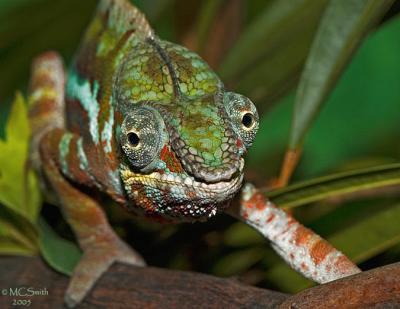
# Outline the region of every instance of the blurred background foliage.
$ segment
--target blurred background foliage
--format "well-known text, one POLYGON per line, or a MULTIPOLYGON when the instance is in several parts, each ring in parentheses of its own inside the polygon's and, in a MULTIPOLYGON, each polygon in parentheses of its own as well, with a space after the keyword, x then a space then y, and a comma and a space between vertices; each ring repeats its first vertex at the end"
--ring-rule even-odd
MULTIPOLYGON (((161 38, 182 44, 199 53, 219 74, 228 88, 246 95, 256 103, 261 117, 260 131, 247 157, 246 178, 267 189, 279 173, 286 149, 302 149, 302 157, 288 187, 275 190, 266 189, 267 193, 280 207, 291 207, 296 218, 326 238, 365 269, 400 260, 400 142, 400 32, 400 1, 347 0, 210 0, 194 1, 172 0, 134 0, 135 5, 143 10, 161 38)), ((0 145, 0 251, 4 254, 36 254, 40 251, 46 260, 59 271, 68 274, 80 254, 73 242, 73 236, 57 208, 45 204, 38 220, 41 202, 37 192, 38 185, 25 164, 28 139, 26 109, 23 98, 19 95, 13 101, 17 88, 26 94, 31 59, 39 53, 51 49, 59 51, 68 65, 96 5, 96 0, 0 0, 0 135, 4 140, 0 145)), ((127 215, 112 204, 107 202, 110 218, 117 232, 142 253, 150 265, 209 273, 221 276, 236 276, 248 283, 295 293, 311 284, 284 264, 263 238, 250 228, 224 215, 203 223, 163 226, 127 215)))

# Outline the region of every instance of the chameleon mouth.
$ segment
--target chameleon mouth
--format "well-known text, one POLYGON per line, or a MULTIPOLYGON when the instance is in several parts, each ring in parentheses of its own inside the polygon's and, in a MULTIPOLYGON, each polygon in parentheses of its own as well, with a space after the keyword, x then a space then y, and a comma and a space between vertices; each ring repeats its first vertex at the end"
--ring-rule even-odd
POLYGON ((228 202, 237 192, 240 188, 243 180, 244 161, 241 157, 239 168, 233 177, 227 181, 223 181, 211 183, 200 181, 193 176, 186 173, 182 174, 171 173, 169 174, 162 174, 158 172, 154 172, 147 174, 138 174, 133 172, 128 168, 122 169, 121 176, 128 194, 135 204, 144 208, 142 204, 146 201, 145 207, 148 211, 151 202, 151 212, 170 217, 186 217, 190 222, 195 219, 208 218, 213 216, 228 206, 228 202))

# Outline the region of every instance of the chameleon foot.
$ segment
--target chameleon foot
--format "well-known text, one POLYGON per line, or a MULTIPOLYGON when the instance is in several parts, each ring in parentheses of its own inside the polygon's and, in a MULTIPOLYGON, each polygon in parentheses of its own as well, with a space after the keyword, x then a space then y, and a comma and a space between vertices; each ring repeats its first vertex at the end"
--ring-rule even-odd
POLYGON ((146 266, 145 262, 141 256, 128 247, 125 243, 118 239, 115 241, 98 244, 94 244, 86 248, 82 257, 74 271, 65 295, 65 302, 68 308, 73 308, 81 302, 104 272, 115 262, 119 262, 136 266, 146 266))

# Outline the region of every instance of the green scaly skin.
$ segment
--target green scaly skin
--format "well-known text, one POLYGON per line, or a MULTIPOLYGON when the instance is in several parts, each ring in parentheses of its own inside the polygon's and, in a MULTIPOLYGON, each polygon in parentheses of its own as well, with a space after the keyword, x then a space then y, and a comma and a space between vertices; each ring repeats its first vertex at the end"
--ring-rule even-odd
MULTIPOLYGON (((146 22, 129 11, 120 10, 121 6, 107 6, 102 3, 98 12, 89 28, 70 71, 66 89, 68 130, 82 137, 84 156, 77 156, 98 187, 117 197, 133 211, 176 222, 206 219, 221 211, 241 186, 243 175, 243 155, 251 144, 258 127, 258 116, 254 105, 244 96, 226 91, 220 79, 198 55, 181 46, 157 38, 146 22), (133 19, 126 30, 121 20, 133 19)), ((66 176, 75 181, 80 181, 67 172, 66 176)))

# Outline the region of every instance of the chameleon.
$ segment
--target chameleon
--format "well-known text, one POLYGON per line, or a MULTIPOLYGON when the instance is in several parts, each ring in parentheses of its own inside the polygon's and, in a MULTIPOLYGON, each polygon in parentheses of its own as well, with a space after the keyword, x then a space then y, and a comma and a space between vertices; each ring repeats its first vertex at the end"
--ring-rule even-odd
MULTIPOLYGON (((257 193, 247 188, 240 208, 229 207, 230 202, 241 188, 244 176, 244 155, 253 143, 259 124, 259 117, 255 106, 249 98, 226 89, 218 76, 197 54, 181 46, 158 38, 143 14, 127 0, 101 0, 71 64, 66 73, 61 57, 55 52, 46 52, 33 60, 29 94, 29 116, 32 133, 30 161, 40 177, 43 189, 49 200, 60 206, 64 216, 74 232, 83 254, 73 273, 65 294, 65 302, 71 308, 80 303, 103 273, 116 261, 137 266, 146 266, 143 258, 117 236, 111 227, 101 206, 101 197, 107 195, 128 211, 160 222, 173 223, 203 221, 225 211, 251 225, 273 241, 278 252, 285 257, 310 244, 311 231, 294 224, 296 232, 302 228, 303 241, 289 246, 285 243, 290 239, 272 235, 280 226, 276 219, 280 217, 289 225, 296 221, 281 210, 270 206, 270 202, 257 198, 257 193), (271 236, 263 226, 268 223, 273 227, 271 236)), ((327 244, 313 238, 315 242, 322 243, 325 255, 333 251, 346 267, 324 281, 359 271, 354 265, 327 244)), ((310 263, 306 265, 311 277, 318 264, 310 258, 310 263)), ((304 261, 294 262, 286 259, 301 272, 304 261)))

